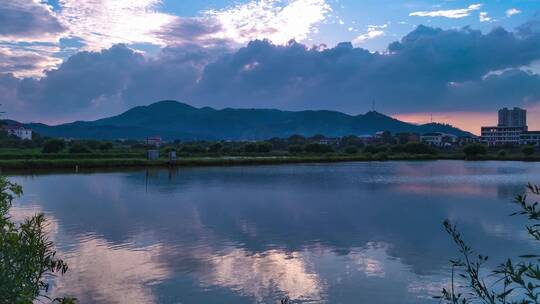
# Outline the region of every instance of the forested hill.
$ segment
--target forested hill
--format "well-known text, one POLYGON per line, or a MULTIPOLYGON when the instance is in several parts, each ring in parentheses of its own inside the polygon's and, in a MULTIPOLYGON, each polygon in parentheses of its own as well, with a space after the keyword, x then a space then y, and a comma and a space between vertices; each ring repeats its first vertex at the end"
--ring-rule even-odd
POLYGON ((309 136, 320 134, 331 137, 372 134, 378 131, 388 130, 393 133, 404 132, 424 133, 431 132, 441 132, 459 135, 469 135, 471 134, 448 125, 434 123, 422 125, 417 125, 401 121, 374 111, 361 115, 352 116, 340 112, 323 110, 317 111, 284 111, 273 109, 234 109, 228 108, 219 110, 208 107, 198 108, 176 101, 160 101, 147 106, 139 106, 131 109, 119 115, 93 121, 80 121, 53 126, 36 123, 28 124, 28 127, 45 136, 94 139, 138 139, 157 135, 169 140, 175 139, 190 140, 244 140, 267 139, 274 137, 287 137, 294 134, 309 136))

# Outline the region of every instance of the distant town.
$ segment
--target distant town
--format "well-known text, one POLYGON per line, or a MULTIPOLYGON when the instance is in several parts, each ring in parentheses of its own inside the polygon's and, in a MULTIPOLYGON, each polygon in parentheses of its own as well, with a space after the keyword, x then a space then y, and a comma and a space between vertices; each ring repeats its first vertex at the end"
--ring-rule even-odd
MULTIPOLYGON (((393 134, 388 131, 379 131, 373 134, 368 134, 356 135, 358 141, 360 141, 365 145, 373 145, 391 143, 421 142, 436 147, 449 147, 462 146, 477 143, 485 144, 490 147, 505 147, 529 145, 534 146, 540 146, 540 131, 529 131, 527 124, 527 110, 515 107, 513 109, 503 108, 498 111, 498 124, 495 126, 485 126, 481 127, 481 136, 470 135, 470 136, 457 135, 449 133, 439 132, 431 132, 420 134, 416 133, 402 132, 393 134)), ((1 127, 9 136, 13 136, 22 140, 32 140, 33 130, 22 124, 7 123, 1 127)), ((339 146, 344 137, 327 137, 321 134, 310 137, 310 142, 318 143, 322 145, 339 146)), ((139 140, 139 142, 152 146, 158 147, 167 142, 159 135, 154 135, 139 140)), ((65 137, 61 138, 67 142, 79 140, 78 138, 69 138, 65 137)), ((225 142, 232 142, 233 140, 224 139, 225 142)), ((255 142, 255 140, 244 140, 248 142, 255 142)))

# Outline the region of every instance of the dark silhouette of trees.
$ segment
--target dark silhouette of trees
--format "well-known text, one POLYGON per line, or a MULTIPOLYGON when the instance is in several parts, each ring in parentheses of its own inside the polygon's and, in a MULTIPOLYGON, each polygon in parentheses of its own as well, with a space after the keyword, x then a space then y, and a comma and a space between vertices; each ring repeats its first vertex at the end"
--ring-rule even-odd
POLYGON ((42 151, 44 153, 58 153, 65 149, 65 142, 61 139, 50 139, 45 142, 43 146, 42 151))

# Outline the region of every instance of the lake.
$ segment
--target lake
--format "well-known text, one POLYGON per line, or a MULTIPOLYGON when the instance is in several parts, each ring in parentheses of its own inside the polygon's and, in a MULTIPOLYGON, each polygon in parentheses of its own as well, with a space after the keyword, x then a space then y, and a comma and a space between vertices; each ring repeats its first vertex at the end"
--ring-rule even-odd
POLYGON ((68 273, 54 281, 53 294, 75 296, 83 303, 273 303, 286 295, 297 303, 436 303, 432 298, 449 282, 450 272, 448 260, 458 254, 442 225, 443 220, 449 219, 456 223, 470 245, 481 252, 488 253, 494 264, 539 248, 525 234, 522 218, 507 216, 517 209, 511 202, 516 194, 522 193, 527 182, 540 182, 540 163, 509 162, 419 161, 415 162, 374 162, 323 164, 135 170, 101 172, 14 174, 9 178, 23 186, 24 194, 14 205, 12 215, 17 221, 36 212, 45 212, 49 220, 47 230, 70 267, 68 273))

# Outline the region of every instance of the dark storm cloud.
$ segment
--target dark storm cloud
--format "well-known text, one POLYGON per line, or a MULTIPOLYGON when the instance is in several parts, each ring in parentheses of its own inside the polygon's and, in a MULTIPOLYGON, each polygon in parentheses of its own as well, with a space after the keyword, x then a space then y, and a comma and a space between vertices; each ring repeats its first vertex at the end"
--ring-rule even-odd
MULTIPOLYGON (((388 54, 371 53, 345 44, 321 52, 293 42, 287 46, 276 46, 264 41, 253 42, 233 54, 224 57, 206 67, 196 95, 209 99, 213 95, 219 101, 240 105, 267 106, 269 101, 273 105, 290 108, 331 108, 349 111, 362 111, 374 99, 387 110, 414 111, 427 107, 434 111, 446 106, 441 102, 446 100, 452 83, 471 82, 482 83, 482 77, 492 71, 520 67, 540 58, 540 36, 536 34, 520 37, 499 28, 486 34, 466 28, 461 30, 442 30, 421 26, 401 40, 390 45, 388 54)), ((458 103, 465 109, 484 109, 492 104, 490 99, 468 99, 464 96, 458 103)), ((521 95, 517 102, 528 96, 526 91, 519 91, 521 95)))
MULTIPOLYGON (((52 115, 61 109, 65 114, 90 108, 97 103, 103 104, 101 115, 108 114, 106 103, 121 102, 124 107, 150 103, 162 99, 176 99, 199 106, 206 105, 218 107, 275 107, 285 109, 333 109, 351 112, 364 112, 375 101, 379 110, 391 112, 492 110, 495 106, 535 104, 540 101, 540 76, 520 70, 540 58, 540 34, 532 22, 513 33, 499 27, 486 34, 467 28, 456 30, 444 30, 420 26, 401 40, 390 45, 387 53, 375 53, 343 43, 333 48, 322 50, 293 42, 283 46, 274 45, 267 41, 254 41, 242 48, 232 51, 224 45, 215 45, 209 48, 188 42, 164 48, 157 57, 149 58, 120 45, 98 53, 84 52, 74 55, 57 69, 49 72, 40 80, 24 79, 17 82, 15 103, 31 105, 43 115, 52 115)), ((194 25, 184 30, 192 33, 206 33, 194 25)), ((4 85, 3 90, 8 91, 9 85, 4 85)))
POLYGON ((192 92, 195 91, 201 74, 204 68, 211 62, 223 54, 229 51, 228 48, 221 46, 209 47, 205 48, 194 44, 181 44, 183 45, 167 47, 162 50, 158 57, 147 60, 144 65, 139 66, 131 75, 130 81, 126 86, 122 93, 122 97, 128 106, 144 104, 158 100, 171 99, 176 99, 183 100, 188 102, 194 98, 192 92))
POLYGON ((522 105, 532 105, 540 101, 540 76, 529 72, 516 69, 512 69, 504 72, 498 75, 491 75, 479 81, 471 81, 453 85, 449 88, 448 93, 442 101, 444 110, 451 111, 457 106, 461 107, 465 106, 462 101, 466 100, 483 102, 483 106, 489 105, 493 109, 504 106, 512 105, 518 102, 522 105))
POLYGON ((28 39, 41 38, 66 31, 64 27, 45 5, 29 0, 8 0, 0 2, 0 36, 11 37, 15 37, 21 39, 28 39))

